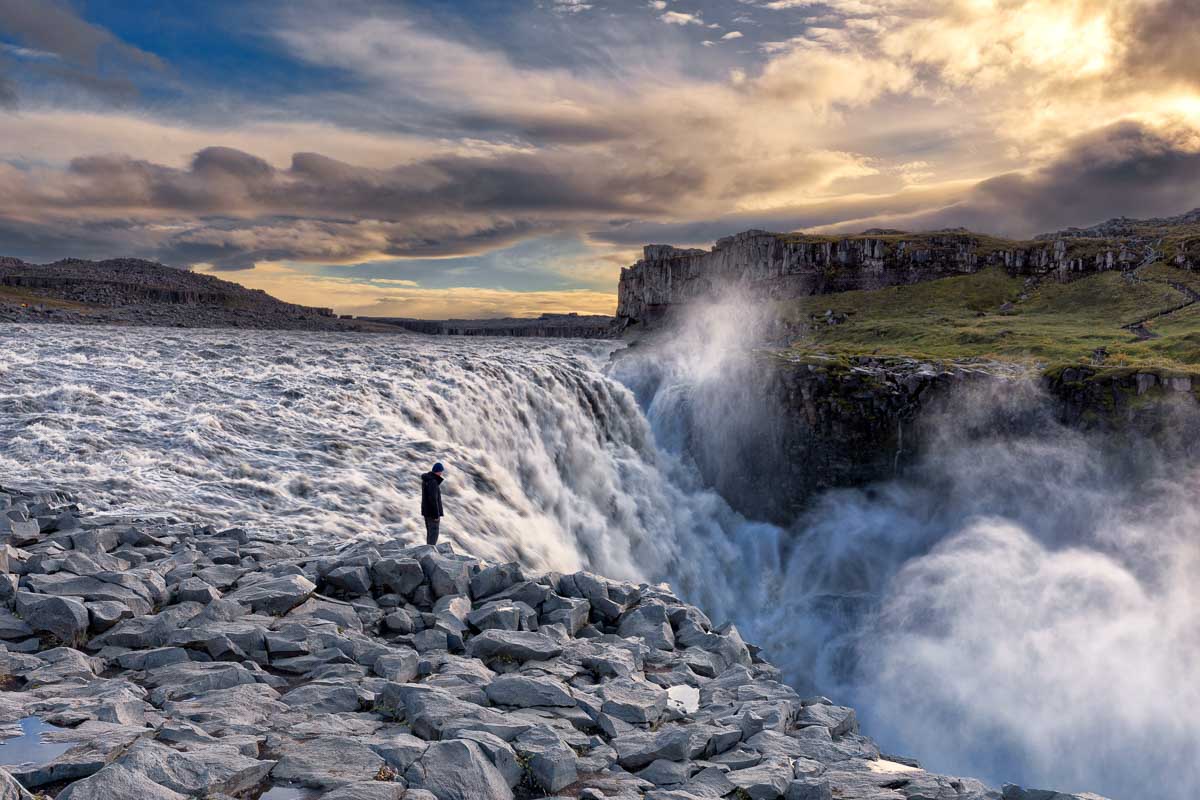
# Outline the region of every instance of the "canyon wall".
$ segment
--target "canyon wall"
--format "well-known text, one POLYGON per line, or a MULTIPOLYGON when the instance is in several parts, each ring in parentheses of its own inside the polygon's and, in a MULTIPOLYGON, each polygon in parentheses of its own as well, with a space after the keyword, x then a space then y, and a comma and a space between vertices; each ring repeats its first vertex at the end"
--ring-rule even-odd
POLYGON ((1075 275, 1137 265, 1147 258, 1148 249, 1135 241, 1072 239, 1015 243, 966 232, 915 234, 882 233, 848 237, 813 237, 752 230, 718 240, 713 250, 681 249, 666 245, 646 245, 643 259, 620 273, 617 317, 624 325, 656 322, 673 307, 733 289, 745 289, 760 297, 778 299, 908 284, 974 272, 994 265, 1022 275, 1052 275, 1063 280, 1075 275))

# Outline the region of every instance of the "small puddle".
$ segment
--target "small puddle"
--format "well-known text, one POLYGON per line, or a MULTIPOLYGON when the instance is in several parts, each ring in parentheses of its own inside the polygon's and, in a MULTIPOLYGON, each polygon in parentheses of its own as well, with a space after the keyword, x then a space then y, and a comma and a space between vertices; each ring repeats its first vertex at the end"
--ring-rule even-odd
POLYGON ((672 686, 668 688, 668 695, 670 699, 682 707, 685 713, 694 713, 699 709, 700 693, 698 688, 685 685, 672 686))
POLYGON ((23 764, 46 764, 75 746, 78 742, 48 742, 43 739, 44 734, 61 732, 67 729, 47 723, 36 716, 28 716, 19 721, 22 735, 0 741, 0 766, 13 766, 23 764))

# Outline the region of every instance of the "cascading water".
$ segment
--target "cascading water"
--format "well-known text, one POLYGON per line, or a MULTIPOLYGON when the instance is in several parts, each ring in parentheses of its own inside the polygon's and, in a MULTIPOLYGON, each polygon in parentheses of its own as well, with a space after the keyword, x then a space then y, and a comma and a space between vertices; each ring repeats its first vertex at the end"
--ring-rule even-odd
POLYGON ((1006 392, 965 396, 947 416, 923 421, 937 430, 925 458, 904 477, 863 490, 830 491, 787 529, 743 518, 696 477, 694 448, 711 458, 762 420, 739 351, 757 339, 753 322, 723 309, 653 350, 644 345, 607 368, 611 345, 394 336, 6 326, 0 334, 0 476, 6 483, 66 487, 91 508, 156 510, 232 524, 288 527, 315 537, 397 536, 419 541, 417 477, 435 459, 448 464, 446 533, 462 546, 491 559, 515 558, 537 568, 572 570, 584 567, 616 577, 668 581, 716 618, 736 620, 747 640, 763 645, 796 685, 857 705, 867 730, 891 750, 919 756, 938 771, 1107 792, 1117 798, 1192 798, 1200 788, 1193 756, 1200 744, 1200 725, 1190 712, 1200 694, 1191 672, 1200 652, 1194 580, 1200 557, 1196 468, 1142 445, 1135 449, 1112 446, 1057 426, 1035 386, 1011 384, 1006 392))

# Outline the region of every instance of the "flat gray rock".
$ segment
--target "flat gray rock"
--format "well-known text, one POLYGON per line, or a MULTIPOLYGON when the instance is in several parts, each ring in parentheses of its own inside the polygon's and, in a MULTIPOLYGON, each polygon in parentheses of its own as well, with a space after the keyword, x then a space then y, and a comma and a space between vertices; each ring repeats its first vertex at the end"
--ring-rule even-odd
POLYGON ((271 773, 273 781, 294 783, 313 788, 332 788, 351 783, 373 780, 385 763, 384 759, 368 746, 352 738, 337 736, 320 736, 303 742, 291 742, 282 747, 280 758, 271 773))
POLYGON ((533 660, 548 660, 562 654, 562 647, 548 636, 542 633, 521 631, 486 630, 467 641, 467 653, 473 657, 485 660, 500 659, 522 662, 533 660))
POLYGON ((568 687, 558 680, 547 677, 530 677, 518 674, 508 674, 496 677, 484 690, 488 698, 495 705, 525 708, 541 706, 574 707, 576 703, 568 687))
POLYGON ((116 763, 142 774, 156 783, 185 795, 201 795, 213 791, 235 796, 258 785, 265 779, 276 762, 262 761, 242 755, 235 747, 218 745, 190 747, 188 752, 181 752, 160 744, 144 740, 134 744, 116 763))
POLYGON ((186 796, 158 784, 138 772, 129 769, 119 764, 110 764, 91 776, 71 784, 57 796, 57 800, 186 800, 186 796))

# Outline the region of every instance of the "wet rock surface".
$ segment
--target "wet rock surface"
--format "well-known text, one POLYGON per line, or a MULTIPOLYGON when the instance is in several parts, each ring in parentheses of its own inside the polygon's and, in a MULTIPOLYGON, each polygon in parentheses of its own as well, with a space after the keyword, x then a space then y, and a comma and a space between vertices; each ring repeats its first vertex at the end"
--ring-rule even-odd
POLYGON ((1073 796, 1004 787, 1003 794, 971 779, 945 778, 887 758, 859 730, 854 711, 821 698, 802 699, 729 626, 718 628, 662 585, 631 585, 584 573, 528 575, 516 564, 490 565, 445 545, 406 547, 397 542, 342 542, 321 546, 288 534, 216 528, 159 517, 88 516, 61 493, 0 490, 5 519, 18 523, 3 533, 1 596, 6 612, 0 631, 0 736, 15 738, 30 716, 61 728, 46 736, 71 745, 40 763, 9 764, 0 771, 0 798, 185 798, 255 798, 288 792, 297 797, 462 800, 557 796, 581 798, 863 800, 1030 800, 1073 796))

